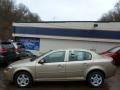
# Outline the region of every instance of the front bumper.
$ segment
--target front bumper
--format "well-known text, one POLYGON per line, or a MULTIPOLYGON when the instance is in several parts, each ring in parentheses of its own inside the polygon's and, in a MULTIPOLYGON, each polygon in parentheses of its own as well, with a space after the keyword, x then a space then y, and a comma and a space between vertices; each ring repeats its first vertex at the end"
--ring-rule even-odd
POLYGON ((4 76, 5 80, 12 81, 13 81, 13 75, 12 70, 5 69, 4 72, 4 76))

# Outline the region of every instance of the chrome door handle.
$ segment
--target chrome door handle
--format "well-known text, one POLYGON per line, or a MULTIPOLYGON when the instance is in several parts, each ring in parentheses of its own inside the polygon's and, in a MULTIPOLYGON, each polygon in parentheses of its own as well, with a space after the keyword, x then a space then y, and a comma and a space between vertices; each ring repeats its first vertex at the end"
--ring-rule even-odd
POLYGON ((87 66, 88 66, 88 63, 82 63, 87 66))
POLYGON ((58 67, 62 68, 64 67, 60 64, 59 63, 58 67))

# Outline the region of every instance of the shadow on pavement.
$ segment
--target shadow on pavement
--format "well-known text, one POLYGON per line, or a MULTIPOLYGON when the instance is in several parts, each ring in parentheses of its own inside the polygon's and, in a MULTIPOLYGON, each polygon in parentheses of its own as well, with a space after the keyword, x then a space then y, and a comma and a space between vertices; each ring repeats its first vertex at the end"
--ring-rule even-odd
POLYGON ((109 90, 107 85, 105 84, 103 84, 105 85, 99 88, 94 88, 90 87, 85 83, 87 82, 81 81, 75 81, 73 82, 39 82, 33 83, 35 84, 28 88, 20 88, 16 87, 13 83, 9 83, 5 89, 3 90, 109 90))

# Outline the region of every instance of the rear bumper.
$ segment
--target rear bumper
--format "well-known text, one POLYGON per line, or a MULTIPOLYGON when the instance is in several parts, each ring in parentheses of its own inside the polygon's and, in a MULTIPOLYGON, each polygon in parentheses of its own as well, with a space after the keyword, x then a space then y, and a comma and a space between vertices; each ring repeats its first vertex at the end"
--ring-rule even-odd
POLYGON ((114 76, 117 70, 117 67, 114 65, 111 66, 113 67, 109 66, 112 68, 109 68, 105 71, 107 71, 106 74, 106 78, 108 78, 114 76))

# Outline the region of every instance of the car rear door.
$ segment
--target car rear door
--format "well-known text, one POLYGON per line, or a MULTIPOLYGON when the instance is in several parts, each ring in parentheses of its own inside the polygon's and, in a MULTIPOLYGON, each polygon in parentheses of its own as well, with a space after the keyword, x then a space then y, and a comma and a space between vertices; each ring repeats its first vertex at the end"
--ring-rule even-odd
POLYGON ((85 71, 89 66, 92 61, 91 62, 92 57, 91 53, 85 51, 73 50, 71 51, 69 51, 69 56, 68 61, 66 65, 66 74, 68 79, 82 79, 83 78, 85 73, 84 74, 85 71))
POLYGON ((52 79, 58 79, 65 78, 65 68, 66 64, 65 60, 66 56, 66 51, 56 51, 54 52, 53 52, 42 58, 43 59, 45 60, 45 63, 42 64, 38 63, 36 65, 36 73, 37 79, 45 79, 43 80, 48 79, 49 80, 50 79, 54 80, 52 79))

